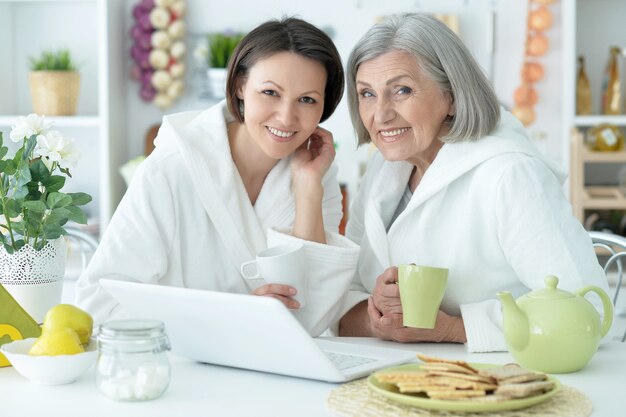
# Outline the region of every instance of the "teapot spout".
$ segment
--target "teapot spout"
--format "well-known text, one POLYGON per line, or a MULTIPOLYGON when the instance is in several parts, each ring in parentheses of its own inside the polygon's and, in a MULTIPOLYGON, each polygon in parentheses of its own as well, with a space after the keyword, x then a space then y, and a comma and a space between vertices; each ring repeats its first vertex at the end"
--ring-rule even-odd
POLYGON ((497 295, 501 302, 503 314, 503 327, 505 339, 510 348, 519 351, 524 350, 529 342, 530 330, 527 316, 525 312, 521 310, 509 291, 504 291, 502 292, 498 292, 497 295))

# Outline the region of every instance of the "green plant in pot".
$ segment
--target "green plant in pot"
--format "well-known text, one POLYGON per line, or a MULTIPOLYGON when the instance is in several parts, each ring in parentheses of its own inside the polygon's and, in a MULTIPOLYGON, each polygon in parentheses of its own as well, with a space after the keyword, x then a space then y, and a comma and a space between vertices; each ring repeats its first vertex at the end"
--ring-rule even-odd
POLYGON ((66 246, 63 237, 67 232, 64 227, 69 220, 86 225, 87 217, 82 207, 91 201, 91 196, 83 192, 67 193, 62 191, 67 178, 71 176, 69 169, 81 156, 73 141, 55 130, 38 115, 32 114, 26 117, 21 117, 10 133, 10 138, 17 150, 9 157, 9 148, 5 144, 0 132, 0 283, 35 320, 41 322, 46 312, 61 301, 63 279, 65 271, 66 246))
POLYGON ((38 114, 50 115, 72 115, 76 114, 80 82, 80 77, 69 50, 62 49, 57 51, 45 51, 37 58, 31 58, 31 72, 29 76, 29 81, 34 112, 38 114))
POLYGON ((213 97, 223 98, 225 94, 226 70, 229 60, 238 44, 245 35, 241 33, 226 33, 211 33, 207 36, 209 47, 209 52, 207 57, 209 66, 208 73, 210 87, 213 97))

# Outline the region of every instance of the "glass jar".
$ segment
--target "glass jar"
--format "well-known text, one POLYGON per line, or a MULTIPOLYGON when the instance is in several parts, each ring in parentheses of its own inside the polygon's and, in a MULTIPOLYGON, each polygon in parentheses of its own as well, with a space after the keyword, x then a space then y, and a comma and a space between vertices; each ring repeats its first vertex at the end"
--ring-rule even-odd
POLYGON ((155 320, 121 320, 107 322, 100 326, 97 338, 99 354, 96 365, 96 383, 101 392, 106 396, 114 400, 123 401, 136 401, 149 400, 159 397, 168 387, 170 380, 170 365, 167 352, 170 348, 163 322, 155 320))

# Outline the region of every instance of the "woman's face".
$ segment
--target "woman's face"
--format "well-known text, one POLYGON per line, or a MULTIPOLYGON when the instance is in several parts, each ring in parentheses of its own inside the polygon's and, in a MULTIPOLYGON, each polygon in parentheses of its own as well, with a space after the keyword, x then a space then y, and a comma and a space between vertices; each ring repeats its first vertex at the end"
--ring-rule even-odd
POLYGON ((287 157, 306 141, 319 124, 324 108, 324 98, 327 76, 324 66, 316 61, 291 52, 279 52, 256 62, 249 70, 247 78, 243 80, 237 91, 238 98, 244 100, 244 125, 249 135, 264 153, 275 160, 287 157))
POLYGON ((356 86, 358 95, 360 117, 372 140, 386 160, 398 161, 403 160, 416 164, 425 158, 433 158, 442 144, 437 140, 448 132, 448 126, 444 122, 447 116, 454 114, 453 101, 449 92, 442 91, 439 86, 422 72, 416 60, 406 52, 398 51, 391 51, 371 60, 364 62, 360 65, 356 75, 356 86))

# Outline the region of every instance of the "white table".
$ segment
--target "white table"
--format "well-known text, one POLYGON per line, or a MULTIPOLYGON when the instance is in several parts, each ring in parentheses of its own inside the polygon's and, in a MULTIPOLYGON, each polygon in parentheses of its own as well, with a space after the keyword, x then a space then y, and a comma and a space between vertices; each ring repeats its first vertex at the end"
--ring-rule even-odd
MULTIPOLYGON (((334 415, 326 406, 326 399, 331 390, 340 385, 217 366, 201 364, 171 355, 172 369, 172 380, 168 391, 158 399, 146 402, 130 403, 114 402, 101 395, 95 385, 93 368, 74 384, 58 386, 41 386, 30 383, 10 368, 0 368, 0 416, 14 417, 44 415, 48 417, 90 417, 94 416, 127 417, 189 417, 200 416, 309 417, 330 416, 334 415)), ((576 388, 584 393, 592 400, 594 407, 594 416, 619 416, 626 412, 626 343, 611 342, 603 346, 583 370, 572 374, 557 375, 562 383, 576 388)), ((445 344, 399 344, 367 338, 343 338, 340 340, 369 345, 386 346, 422 352, 426 354, 477 362, 502 364, 513 361, 509 353, 468 354, 463 345, 445 344)))

